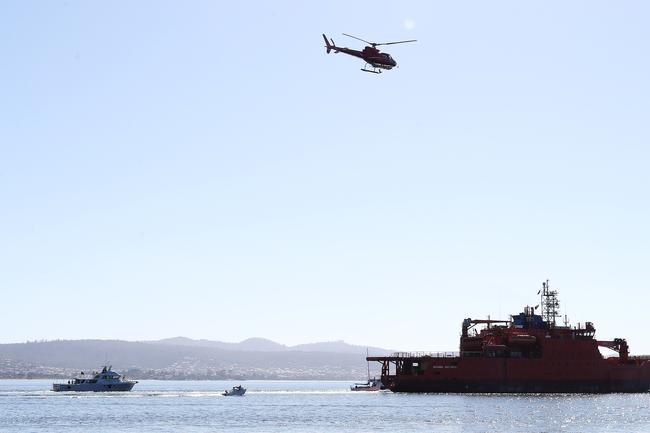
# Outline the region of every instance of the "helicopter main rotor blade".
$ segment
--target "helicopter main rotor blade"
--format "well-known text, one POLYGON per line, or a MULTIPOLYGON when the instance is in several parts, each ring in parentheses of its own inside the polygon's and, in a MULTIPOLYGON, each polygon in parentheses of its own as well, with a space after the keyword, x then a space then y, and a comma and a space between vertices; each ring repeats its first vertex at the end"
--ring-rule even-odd
POLYGON ((360 38, 346 33, 341 33, 344 35, 361 41, 373 46, 377 45, 376 43, 370 42, 360 38))
POLYGON ((388 45, 406 43, 415 42, 418 40, 403 40, 405 41, 401 41, 382 43, 373 44, 377 46, 382 45, 388 45))

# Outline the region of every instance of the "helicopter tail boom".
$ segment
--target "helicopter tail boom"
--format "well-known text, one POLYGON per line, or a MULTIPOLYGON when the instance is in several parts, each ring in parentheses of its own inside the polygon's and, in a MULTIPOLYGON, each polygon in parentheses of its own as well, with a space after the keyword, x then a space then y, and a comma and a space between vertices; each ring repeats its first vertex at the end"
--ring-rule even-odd
POLYGON ((336 51, 334 52, 338 52, 337 48, 334 42, 331 38, 329 42, 325 34, 322 34, 323 38, 326 44, 326 50, 328 55, 333 48, 336 51), (331 40, 331 45, 330 43, 331 40))

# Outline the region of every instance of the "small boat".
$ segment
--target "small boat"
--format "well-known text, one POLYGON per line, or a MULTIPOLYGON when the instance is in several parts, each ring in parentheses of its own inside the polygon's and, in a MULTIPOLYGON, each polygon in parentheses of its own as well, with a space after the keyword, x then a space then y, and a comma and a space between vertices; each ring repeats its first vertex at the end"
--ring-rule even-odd
MULTIPOLYGON (((370 379, 370 374, 369 361, 367 361, 367 374, 368 380, 364 383, 356 383, 350 386, 350 391, 378 391, 384 389, 384 387, 381 380, 374 378, 370 379)), ((368 349, 366 354, 368 358, 368 349)))
POLYGON ((380 379, 373 378, 364 383, 356 383, 350 387, 350 391, 378 391, 384 388, 382 383, 380 379))
POLYGON ((230 390, 226 390, 221 394, 224 396, 243 396, 247 390, 240 385, 237 386, 235 386, 230 390))
POLYGON ((104 366, 101 372, 93 372, 87 375, 82 372, 77 376, 65 383, 53 383, 52 390, 56 392, 68 391, 75 392, 89 391, 98 392, 123 391, 130 391, 137 382, 133 380, 128 380, 112 370, 112 366, 104 366))

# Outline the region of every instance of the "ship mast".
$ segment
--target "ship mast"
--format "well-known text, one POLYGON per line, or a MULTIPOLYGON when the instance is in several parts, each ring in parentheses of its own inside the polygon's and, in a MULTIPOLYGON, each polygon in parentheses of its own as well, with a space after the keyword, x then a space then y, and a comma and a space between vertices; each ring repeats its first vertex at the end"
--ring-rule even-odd
MULTIPOLYGON (((367 374, 368 382, 370 385, 370 376, 369 361, 367 361, 367 374)), ((368 348, 366 348, 366 360, 369 356, 368 351, 368 348)))
POLYGON ((546 282, 542 282, 541 297, 542 315, 544 320, 552 327, 556 327, 556 318, 560 317, 559 310, 559 301, 557 297, 558 293, 557 290, 550 290, 549 280, 547 278, 546 282))

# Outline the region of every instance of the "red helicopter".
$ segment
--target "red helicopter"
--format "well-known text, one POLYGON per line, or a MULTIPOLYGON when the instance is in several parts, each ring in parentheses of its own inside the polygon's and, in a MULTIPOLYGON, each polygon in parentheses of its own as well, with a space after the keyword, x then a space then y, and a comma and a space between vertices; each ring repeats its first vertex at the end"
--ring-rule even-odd
POLYGON ((343 47, 337 47, 332 39, 328 40, 324 33, 323 36, 326 44, 326 48, 328 55, 332 49, 336 53, 342 52, 363 59, 366 63, 361 70, 367 72, 378 74, 384 69, 389 70, 398 65, 389 53, 382 53, 375 47, 382 45, 388 45, 413 42, 417 40, 408 40, 383 43, 379 43, 369 42, 355 36, 343 33, 343 35, 362 41, 370 45, 365 47, 362 51, 355 50, 343 47), (365 69, 369 64, 373 69, 365 69))

